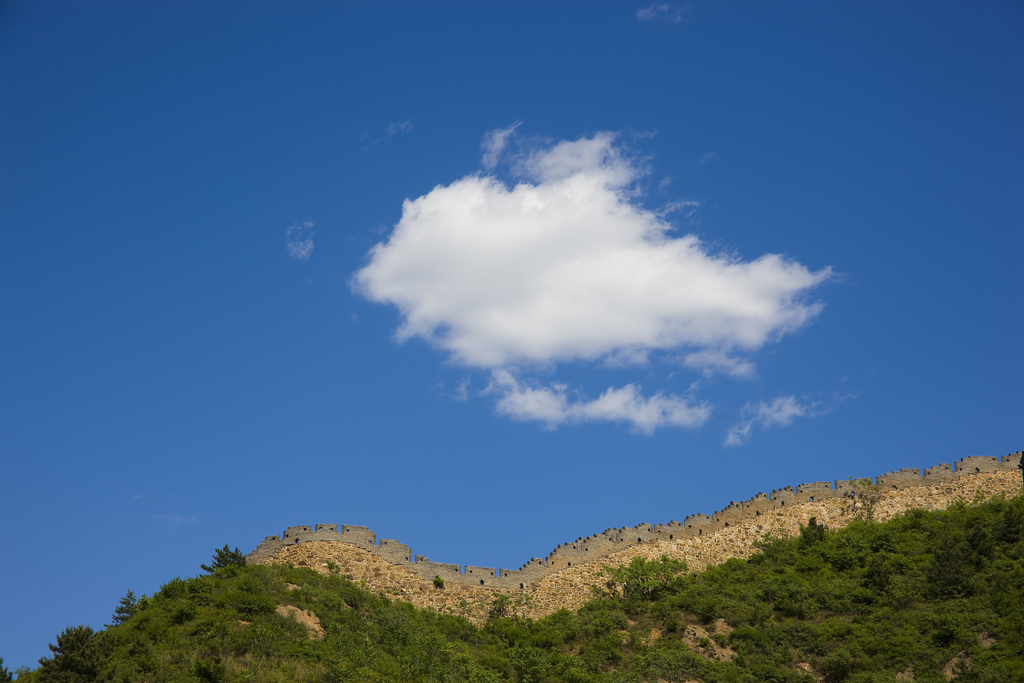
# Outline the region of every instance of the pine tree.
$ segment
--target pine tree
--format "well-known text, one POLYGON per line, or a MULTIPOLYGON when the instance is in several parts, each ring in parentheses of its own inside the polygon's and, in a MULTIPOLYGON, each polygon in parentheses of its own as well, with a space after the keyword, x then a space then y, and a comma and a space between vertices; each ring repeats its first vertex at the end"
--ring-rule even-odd
POLYGON ((4 665, 4 661, 2 657, 0 657, 0 683, 12 683, 14 680, 12 673, 4 665))
POLYGON ((120 599, 119 604, 115 609, 112 618, 112 626, 117 626, 122 624, 129 620, 138 610, 138 602, 132 590, 130 588, 124 597, 120 599))
POLYGON ((95 681, 102 661, 102 656, 99 649, 95 632, 87 625, 67 628, 61 635, 57 636, 57 645, 48 645, 54 657, 40 659, 40 666, 37 670, 38 680, 44 683, 86 683, 95 681))
POLYGON ((219 569, 232 566, 242 567, 246 564, 244 556, 237 547, 231 551, 226 543, 223 548, 215 550, 213 561, 210 566, 203 564, 200 565, 201 569, 207 572, 212 573, 219 569))

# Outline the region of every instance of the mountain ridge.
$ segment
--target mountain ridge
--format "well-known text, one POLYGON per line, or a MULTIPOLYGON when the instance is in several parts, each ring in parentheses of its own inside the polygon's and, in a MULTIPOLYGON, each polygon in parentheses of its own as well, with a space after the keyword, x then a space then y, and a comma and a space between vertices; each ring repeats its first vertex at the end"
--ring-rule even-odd
POLYGON ((750 557, 759 542, 772 535, 793 536, 811 517, 837 528, 862 518, 887 519, 913 508, 944 509, 954 502, 1001 494, 1012 496, 1022 491, 1020 465, 1024 450, 1004 456, 966 456, 953 465, 944 463, 922 470, 904 469, 869 478, 836 481, 834 488, 824 481, 773 490, 770 496, 761 492, 747 501, 734 502, 712 515, 697 514, 686 517, 684 523, 649 524, 613 529, 557 546, 545 559, 533 558, 517 571, 433 562, 422 556, 413 556, 407 545, 393 539, 379 539, 366 527, 326 524, 290 527, 280 536, 269 536, 246 558, 249 563, 306 565, 323 574, 335 571, 421 607, 460 614, 479 624, 485 620, 488 607, 496 593, 513 595, 522 615, 538 618, 563 608, 576 609, 590 598, 605 565, 620 566, 635 557, 656 558, 663 555, 684 560, 692 567, 702 569, 735 557, 750 557))

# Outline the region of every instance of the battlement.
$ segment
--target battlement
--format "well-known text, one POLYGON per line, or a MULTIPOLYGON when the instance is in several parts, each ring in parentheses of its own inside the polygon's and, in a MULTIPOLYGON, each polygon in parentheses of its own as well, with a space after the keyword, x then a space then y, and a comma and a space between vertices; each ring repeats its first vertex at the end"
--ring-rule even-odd
POLYGON ((447 582, 470 586, 484 586, 510 590, 523 590, 550 573, 599 558, 642 543, 661 540, 673 541, 701 537, 777 509, 835 498, 854 497, 865 490, 888 492, 916 486, 930 486, 971 476, 1019 469, 1024 450, 1001 457, 976 455, 963 458, 952 465, 944 463, 925 469, 902 469, 868 478, 807 483, 775 489, 770 494, 758 493, 746 501, 732 501, 725 508, 711 514, 696 513, 685 517, 683 522, 671 521, 666 524, 642 523, 632 527, 613 528, 557 546, 544 559, 533 557, 516 570, 434 562, 421 555, 413 555, 408 545, 394 539, 377 539, 375 532, 364 526, 328 524, 289 527, 280 535, 266 536, 246 558, 248 562, 258 563, 268 560, 285 547, 312 541, 331 541, 357 546, 397 565, 403 566, 428 581, 438 577, 447 582))

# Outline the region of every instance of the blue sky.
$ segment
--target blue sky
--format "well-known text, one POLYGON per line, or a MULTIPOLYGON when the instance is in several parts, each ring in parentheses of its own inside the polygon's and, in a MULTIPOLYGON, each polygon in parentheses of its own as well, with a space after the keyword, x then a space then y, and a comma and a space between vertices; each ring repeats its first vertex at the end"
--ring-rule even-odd
POLYGON ((175 575, 191 575, 224 542, 245 550, 289 525, 329 522, 366 525, 436 561, 514 568, 562 542, 617 526, 677 520, 788 484, 860 476, 1024 448, 1022 335, 1024 235, 1024 11, 1019 3, 83 3, 13 2, 0 5, 0 510, 7 538, 0 576, 0 652, 10 667, 33 663, 62 628, 84 622, 100 628, 127 589, 149 594, 175 575))

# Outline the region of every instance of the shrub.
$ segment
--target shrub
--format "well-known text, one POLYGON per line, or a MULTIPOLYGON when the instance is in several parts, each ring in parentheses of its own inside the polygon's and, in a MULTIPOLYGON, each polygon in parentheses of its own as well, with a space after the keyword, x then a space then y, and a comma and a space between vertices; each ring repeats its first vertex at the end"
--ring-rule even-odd
POLYGON ((489 610, 489 618, 504 618, 510 616, 511 610, 511 600, 510 596, 498 593, 491 603, 489 610))
POLYGON ((825 658, 822 667, 826 680, 830 683, 841 683, 847 679, 853 671, 854 661, 853 657, 847 650, 840 648, 833 652, 825 658))
POLYGON ((616 583, 623 585, 623 597, 629 600, 646 599, 651 599, 663 589, 670 585, 677 576, 687 571, 687 566, 684 561, 671 559, 664 555, 658 560, 654 561, 641 557, 634 557, 627 566, 613 568, 605 566, 604 571, 608 573, 616 583))

